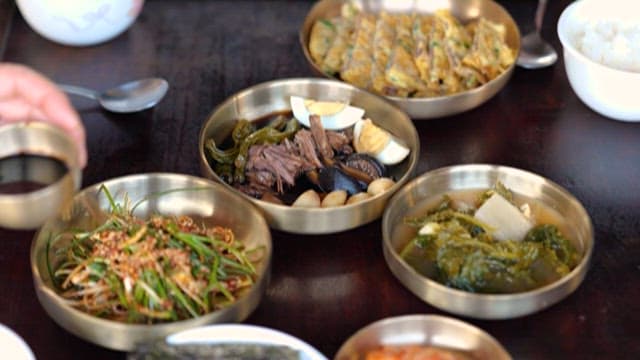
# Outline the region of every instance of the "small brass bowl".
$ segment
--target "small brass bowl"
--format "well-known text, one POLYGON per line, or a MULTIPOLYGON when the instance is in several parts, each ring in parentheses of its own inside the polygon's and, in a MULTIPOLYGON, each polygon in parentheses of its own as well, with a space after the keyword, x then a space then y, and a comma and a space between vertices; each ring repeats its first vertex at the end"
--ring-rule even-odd
POLYGON ((583 280, 588 269, 593 250, 594 240, 593 228, 589 215, 577 199, 557 184, 538 175, 523 170, 502 166, 479 164, 469 164, 436 169, 419 176, 410 182, 393 197, 385 211, 382 222, 383 242, 383 253, 390 270, 407 288, 424 301, 440 309, 459 315, 482 319, 506 319, 520 317, 540 311, 560 301, 576 290, 583 280), (407 238, 399 235, 415 231, 402 222, 410 210, 426 201, 456 190, 481 190, 493 187, 498 180, 514 192, 540 202, 556 211, 565 218, 565 228, 571 232, 567 236, 581 256, 580 262, 569 274, 550 284, 529 291, 506 294, 486 294, 469 292, 448 287, 419 273, 399 256, 399 252, 406 244, 407 238))
POLYGON ((0 126, 0 181, 3 189, 0 193, 0 226, 15 229, 34 229, 42 225, 45 221, 68 205, 81 183, 81 170, 77 161, 77 150, 72 140, 61 130, 56 127, 43 122, 31 122, 27 123, 16 123, 0 126))
POLYGON ((215 108, 202 127, 199 137, 199 146, 201 170, 206 177, 222 183, 229 189, 241 194, 255 203, 261 208, 270 226, 275 229, 302 234, 321 234, 334 233, 354 228, 380 218, 389 197, 413 176, 419 155, 419 139, 414 125, 405 113, 382 98, 364 91, 345 83, 332 80, 311 78, 292 79, 277 80, 253 86, 232 96, 215 108), (225 182, 215 173, 210 164, 205 149, 205 142, 211 137, 219 145, 229 136, 238 119, 256 120, 269 114, 290 110, 289 98, 293 95, 320 100, 349 101, 352 105, 363 108, 367 117, 402 140, 410 149, 410 155, 401 163, 390 168, 390 174, 397 182, 384 193, 358 203, 331 208, 299 208, 262 201, 246 195, 225 182))
POLYGON ((85 188, 75 196, 71 210, 48 220, 35 236, 31 249, 31 265, 36 294, 41 304, 52 319, 68 331, 92 343, 115 350, 130 351, 138 344, 155 340, 176 332, 213 323, 236 322, 246 319, 258 305, 269 281, 272 252, 272 244, 269 228, 257 208, 241 197, 208 180, 181 174, 153 173, 127 176, 110 180, 85 188), (102 184, 120 203, 126 196, 134 203, 148 195, 163 193, 159 196, 152 196, 135 209, 134 215, 142 219, 154 214, 192 216, 210 226, 218 225, 230 228, 237 240, 246 244, 247 248, 261 247, 265 250, 263 257, 256 266, 257 281, 230 306, 192 319, 148 325, 124 323, 96 317, 70 306, 55 290, 47 265, 47 256, 53 265, 57 258, 54 250, 62 246, 54 240, 56 234, 69 229, 92 229, 97 218, 110 208, 107 198, 99 192, 102 184))
MULTIPOLYGON (((482 17, 505 26, 506 30, 506 42, 513 51, 516 59, 520 50, 520 33, 517 25, 509 13, 499 4, 490 0, 463 0, 429 1, 373 0, 349 0, 366 10, 375 12, 386 11, 390 13, 406 12, 431 13, 440 9, 448 9, 458 19, 463 23, 482 17)), ((415 120, 438 118, 458 114, 476 108, 489 100, 505 86, 514 71, 515 61, 504 72, 492 80, 481 86, 467 91, 446 96, 433 97, 409 98, 390 96, 386 97, 405 111, 415 120)), ((348 0, 320 0, 312 8, 307 15, 299 32, 299 41, 307 61, 316 74, 330 78, 335 78, 324 73, 318 65, 313 61, 309 49, 309 41, 312 27, 318 19, 334 17, 340 14, 341 6, 348 0)))
POLYGON ((333 360, 342 360, 363 359, 366 353, 384 346, 402 346, 417 345, 441 348, 460 352, 474 359, 511 360, 511 356, 497 340, 481 329, 460 320, 436 315, 406 315, 383 319, 368 325, 358 331, 345 341, 336 354, 333 360))

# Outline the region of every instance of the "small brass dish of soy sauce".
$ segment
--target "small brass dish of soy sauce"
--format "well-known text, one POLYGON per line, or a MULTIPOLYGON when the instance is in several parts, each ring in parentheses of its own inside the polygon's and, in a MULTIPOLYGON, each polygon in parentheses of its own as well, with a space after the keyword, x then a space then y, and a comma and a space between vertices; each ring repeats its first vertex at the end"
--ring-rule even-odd
POLYGON ((77 161, 77 151, 73 142, 63 131, 54 126, 41 122, 7 124, 0 127, 0 227, 22 230, 34 229, 40 226, 50 217, 58 213, 70 202, 81 183, 81 171, 77 161))

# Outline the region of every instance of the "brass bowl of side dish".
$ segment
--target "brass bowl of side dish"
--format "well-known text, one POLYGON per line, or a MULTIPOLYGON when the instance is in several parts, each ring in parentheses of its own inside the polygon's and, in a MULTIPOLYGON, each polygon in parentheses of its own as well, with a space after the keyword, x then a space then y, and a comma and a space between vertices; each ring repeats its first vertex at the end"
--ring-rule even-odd
POLYGON ((2 211, 0 218, 0 226, 15 229, 35 229, 42 225, 46 220, 68 205, 81 183, 82 173, 78 161, 77 150, 71 138, 62 129, 44 122, 33 122, 6 124, 0 126, 0 185, 0 207, 2 211))
POLYGON ((512 75, 520 48, 520 35, 517 24, 507 11, 496 2, 489 0, 407 1, 387 0, 321 0, 316 3, 308 13, 299 33, 299 40, 307 61, 317 74, 351 83, 359 87, 385 96, 404 110, 415 120, 437 118, 454 115, 477 107, 488 101, 504 87, 512 75), (486 32, 498 41, 486 41, 486 32), (469 25, 478 21, 482 26, 469 25))
MULTIPOLYGON (((199 137, 200 164, 204 175, 221 183, 228 189, 241 194, 260 207, 270 226, 275 229, 300 234, 321 234, 334 233, 351 229, 378 219, 391 195, 413 176, 420 152, 417 132, 410 118, 400 109, 380 97, 339 81, 317 78, 293 78, 272 81, 256 85, 231 96, 213 110, 201 129, 199 137), (211 156, 211 140, 222 148, 228 143, 233 131, 242 121, 261 130, 266 129, 265 118, 272 122, 273 114, 283 115, 287 125, 296 119, 290 110, 295 107, 292 103, 294 97, 315 100, 324 104, 342 104, 339 114, 344 114, 357 107, 364 111, 364 117, 369 118, 379 129, 383 129, 385 134, 406 150, 405 157, 400 161, 386 166, 386 177, 393 180, 385 190, 372 196, 366 195, 362 201, 328 208, 320 207, 295 207, 285 200, 274 203, 272 195, 268 200, 265 195, 253 196, 240 190, 249 180, 249 174, 244 184, 236 180, 226 180, 216 168, 218 163, 211 156)), ((310 184, 306 185, 308 168, 295 170, 297 177, 295 186, 283 185, 284 193, 277 195, 284 199, 289 195, 296 196, 314 186, 310 184)), ((289 148, 283 149, 277 157, 279 166, 285 167, 298 160, 289 158, 296 150, 289 148)), ((289 136, 288 141, 298 147, 296 138, 306 127, 301 125, 295 136, 289 136)), ((337 184, 342 178, 337 170, 331 178, 337 184)), ((249 169, 254 155, 250 155, 245 169, 249 169)), ((272 155, 264 155, 260 162, 272 155)), ((341 116, 336 116, 336 122, 340 122, 341 116)), ((231 149, 230 144, 222 153, 231 149)), ((333 168, 325 163, 324 168, 333 168)), ((323 200, 329 197, 321 194, 323 200)), ((361 134, 366 133, 363 126, 361 134)), ((336 156, 331 162, 338 158, 337 151, 336 156)))
POLYGON ((64 329, 89 342, 115 350, 130 351, 140 344, 154 341, 183 330, 215 323, 239 322, 247 318, 258 305, 269 281, 272 252, 272 243, 268 226, 258 209, 245 199, 209 180, 183 174, 152 173, 120 177, 89 186, 77 194, 70 209, 47 221, 34 237, 30 258, 36 294, 47 314, 64 329))
POLYGON ((470 324, 454 318, 436 315, 405 315, 379 320, 370 324, 359 330, 343 343, 334 358, 336 360, 399 358, 442 359, 460 360, 479 359, 510 360, 511 356, 497 340, 485 331, 470 324), (395 354, 384 358, 385 354, 395 354), (404 354, 405 358, 399 355, 404 354))
POLYGON ((396 193, 386 208, 382 222, 384 257, 392 273, 412 292, 430 305, 454 314, 481 319, 506 319, 520 317, 540 311, 557 303, 575 291, 583 281, 589 267, 594 245, 593 227, 588 213, 577 199, 559 185, 539 175, 511 167, 483 164, 468 164, 441 168, 427 172, 417 177, 396 193))

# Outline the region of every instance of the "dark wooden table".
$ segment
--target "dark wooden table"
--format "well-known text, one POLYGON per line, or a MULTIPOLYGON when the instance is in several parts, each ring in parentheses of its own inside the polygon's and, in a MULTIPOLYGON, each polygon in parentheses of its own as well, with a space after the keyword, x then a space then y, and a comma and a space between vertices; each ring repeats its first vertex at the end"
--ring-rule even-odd
MULTIPOLYGON (((596 243, 592 266, 579 290, 546 311, 518 319, 498 321, 465 320, 484 329, 497 338, 516 359, 637 358, 640 353, 640 125, 609 120, 591 111, 577 98, 568 83, 562 58, 554 67, 533 71, 517 69, 507 86, 489 102, 476 109, 454 117, 415 122, 422 145, 418 173, 443 166, 464 163, 492 163, 512 166, 539 173, 564 186, 584 203, 594 222, 596 243)), ((140 17, 129 31, 107 44, 84 48, 66 47, 49 42, 31 30, 9 0, 0 0, 0 60, 28 64, 58 81, 102 89, 132 79, 158 75, 170 80, 170 93, 155 109, 132 115, 117 115, 101 111, 93 103, 74 98, 87 130, 90 162, 83 174, 84 185, 127 174, 162 171, 200 175, 197 158, 197 136, 201 125, 214 106, 236 91, 266 80, 312 75, 297 41, 297 33, 312 1, 220 1, 148 0, 140 17)), ((245 322, 270 327, 298 336, 332 358, 343 341, 360 328, 381 318, 412 313, 443 314, 407 291, 390 273, 382 257, 380 220, 354 230, 329 236, 300 236, 273 231, 274 253, 273 279, 258 309, 245 322)), ((40 359, 101 358, 124 358, 124 354, 97 347, 64 331, 45 314, 34 294, 29 263, 29 247, 34 232, 0 230, 0 320, 21 335, 40 359)), ((530 31, 536 0, 503 0, 503 4, 512 14, 524 32, 530 31)), ((560 13, 570 0, 551 1, 542 34, 560 49, 555 27, 560 13)))

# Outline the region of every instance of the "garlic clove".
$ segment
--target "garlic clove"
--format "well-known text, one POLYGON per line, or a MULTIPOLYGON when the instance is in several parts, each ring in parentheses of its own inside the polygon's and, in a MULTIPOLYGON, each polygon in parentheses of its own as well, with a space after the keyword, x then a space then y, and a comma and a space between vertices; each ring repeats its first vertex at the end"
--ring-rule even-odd
POLYGON ((312 208, 318 208, 321 206, 321 202, 320 197, 318 193, 312 189, 311 189, 304 192, 300 195, 298 197, 291 206, 293 207, 312 208))

